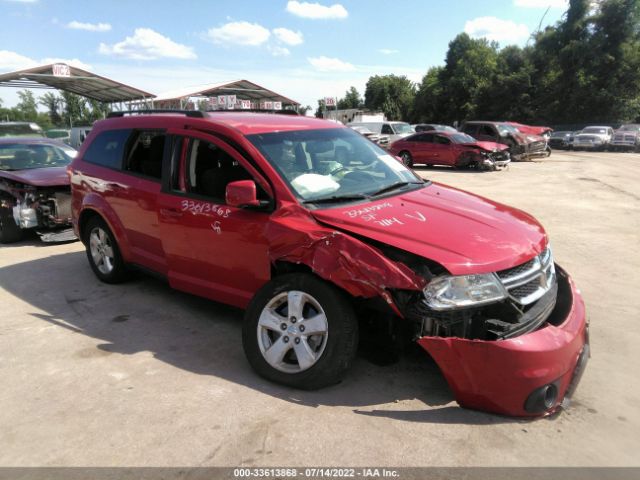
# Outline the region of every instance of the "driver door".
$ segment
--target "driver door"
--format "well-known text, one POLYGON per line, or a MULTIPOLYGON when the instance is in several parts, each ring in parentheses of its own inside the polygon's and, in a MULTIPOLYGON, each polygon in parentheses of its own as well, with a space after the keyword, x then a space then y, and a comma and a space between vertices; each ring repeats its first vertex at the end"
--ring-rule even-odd
POLYGON ((216 137, 191 131, 170 130, 173 140, 173 148, 169 162, 171 174, 165 179, 158 203, 158 215, 163 246, 167 258, 169 283, 172 287, 239 307, 245 307, 256 291, 270 279, 271 270, 265 231, 270 215, 268 211, 237 208, 227 205, 225 199, 226 184, 238 180, 254 180, 263 199, 270 198, 260 186, 265 184, 264 179, 256 180, 257 173, 238 152, 216 137))

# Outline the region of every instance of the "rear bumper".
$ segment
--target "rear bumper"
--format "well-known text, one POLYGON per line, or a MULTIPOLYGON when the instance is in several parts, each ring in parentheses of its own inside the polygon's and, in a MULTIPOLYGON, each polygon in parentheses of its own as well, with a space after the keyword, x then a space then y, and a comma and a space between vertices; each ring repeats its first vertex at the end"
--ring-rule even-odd
POLYGON ((493 341, 471 340, 458 338, 422 337, 417 341, 438 364, 455 396, 456 401, 463 407, 512 416, 538 416, 553 413, 576 388, 589 355, 588 332, 584 303, 574 284, 565 272, 558 267, 558 275, 562 276, 567 286, 562 295, 570 296, 563 310, 567 312, 558 326, 549 324, 534 332, 507 340, 493 341), (552 383, 558 394, 546 408, 533 411, 526 404, 535 391, 552 383))

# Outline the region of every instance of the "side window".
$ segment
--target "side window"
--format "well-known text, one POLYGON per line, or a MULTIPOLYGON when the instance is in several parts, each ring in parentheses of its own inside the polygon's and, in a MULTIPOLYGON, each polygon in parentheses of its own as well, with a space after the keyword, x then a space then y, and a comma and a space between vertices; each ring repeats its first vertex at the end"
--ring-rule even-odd
POLYGON ((389 124, 385 124, 382 126, 381 133, 384 134, 394 134, 394 133, 390 125, 389 124))
POLYGON ((88 147, 84 154, 83 160, 90 163, 106 167, 120 169, 122 165, 123 154, 125 150, 125 146, 130 134, 130 130, 113 130, 105 131, 97 135, 88 147))
POLYGON ((463 132, 468 134, 472 136, 476 134, 477 132, 477 125, 473 124, 466 124, 463 129, 463 132))
POLYGON ((135 131, 131 136, 128 153, 124 163, 123 170, 160 180, 162 176, 162 167, 165 142, 165 136, 164 132, 156 130, 148 131, 135 131))
MULTIPOLYGON (((186 177, 186 192, 208 197, 224 204, 227 184, 234 181, 252 179, 251 175, 230 155, 226 151, 211 143, 197 139, 192 139, 187 152, 186 177)), ((262 190, 258 186, 258 192, 262 190)))
POLYGON ((420 136, 420 140, 421 142, 430 143, 434 143, 434 135, 431 133, 426 133, 420 136))
POLYGON ((482 125, 479 129, 478 133, 481 135, 489 136, 493 137, 496 136, 494 131, 492 127, 488 125, 482 125))
POLYGON ((445 137, 440 135, 436 135, 435 138, 435 143, 443 145, 448 145, 451 143, 449 139, 445 137))

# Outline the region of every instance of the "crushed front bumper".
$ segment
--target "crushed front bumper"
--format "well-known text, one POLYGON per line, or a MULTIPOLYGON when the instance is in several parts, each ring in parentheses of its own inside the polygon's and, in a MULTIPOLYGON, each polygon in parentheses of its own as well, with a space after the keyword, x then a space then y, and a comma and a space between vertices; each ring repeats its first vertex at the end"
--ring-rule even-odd
POLYGON ((590 354, 588 340, 588 326, 582 297, 572 281, 561 268, 557 267, 558 276, 565 282, 563 307, 564 318, 555 325, 549 324, 533 332, 507 340, 489 341, 447 337, 421 337, 418 342, 438 364, 455 396, 456 401, 463 407, 512 416, 538 416, 553 413, 575 390, 590 354), (536 398, 549 388, 549 397, 536 403, 536 398))

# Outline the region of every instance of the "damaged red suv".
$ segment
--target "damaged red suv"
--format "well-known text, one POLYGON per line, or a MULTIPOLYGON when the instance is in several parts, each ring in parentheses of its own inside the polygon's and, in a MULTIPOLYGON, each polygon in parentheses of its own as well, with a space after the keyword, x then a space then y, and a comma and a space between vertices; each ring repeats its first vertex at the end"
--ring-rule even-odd
POLYGON ((86 247, 89 264, 100 280, 110 283, 125 280, 128 267, 138 266, 166 277, 172 287, 246 309, 242 342, 251 367, 267 379, 298 388, 315 389, 339 382, 352 363, 359 340, 379 323, 402 326, 436 360, 461 406, 516 416, 544 415, 555 410, 574 392, 589 354, 584 304, 568 274, 555 263, 543 226, 528 214, 471 194, 421 179, 379 147, 352 130, 330 122, 297 116, 251 113, 139 112, 129 115, 118 113, 96 124, 71 167, 73 226, 86 247))

